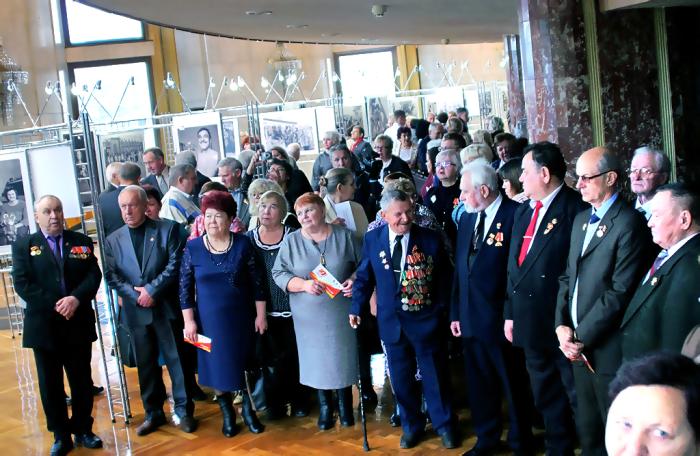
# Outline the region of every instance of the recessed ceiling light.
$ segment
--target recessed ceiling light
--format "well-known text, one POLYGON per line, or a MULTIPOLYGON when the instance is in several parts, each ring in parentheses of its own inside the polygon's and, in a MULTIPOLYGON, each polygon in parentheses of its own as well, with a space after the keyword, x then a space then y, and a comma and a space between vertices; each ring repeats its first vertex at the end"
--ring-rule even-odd
POLYGON ((272 11, 268 10, 265 10, 258 13, 260 15, 271 15, 273 14, 272 11))
POLYGON ((251 16, 268 15, 272 15, 272 11, 268 10, 260 11, 250 10, 245 12, 246 15, 251 16))
POLYGON ((322 32, 321 37, 336 37, 340 35, 341 34, 337 32, 334 32, 330 33, 323 33, 322 32))
POLYGON ((288 29, 307 29, 309 26, 306 24, 289 24, 285 26, 288 29))

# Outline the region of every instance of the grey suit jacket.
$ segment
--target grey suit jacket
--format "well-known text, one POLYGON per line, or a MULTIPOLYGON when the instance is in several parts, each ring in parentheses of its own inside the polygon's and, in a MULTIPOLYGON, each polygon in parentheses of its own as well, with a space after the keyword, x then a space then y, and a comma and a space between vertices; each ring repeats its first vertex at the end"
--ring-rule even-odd
POLYGON ((652 241, 650 231, 643 216, 619 196, 599 223, 598 229, 583 254, 582 250, 585 234, 585 227, 591 214, 588 210, 582 212, 574 219, 566 272, 561 277, 555 319, 555 329, 559 324, 574 328, 571 316, 571 305, 576 282, 578 278, 577 320, 576 335, 584 344, 584 352, 597 373, 614 375, 621 362, 621 350, 619 326, 636 287, 650 266, 659 249, 652 241))
POLYGON ((146 226, 142 266, 140 267, 135 253, 128 226, 123 226, 107 237, 105 252, 105 277, 110 287, 114 288, 122 299, 124 312, 128 326, 141 326, 151 324, 156 318, 166 318, 172 320, 182 318, 178 298, 178 281, 181 258, 186 239, 178 225, 170 221, 155 221, 147 219, 146 226), (156 303, 155 307, 145 308, 138 305, 137 300, 139 294, 134 290, 136 286, 145 287, 156 303))

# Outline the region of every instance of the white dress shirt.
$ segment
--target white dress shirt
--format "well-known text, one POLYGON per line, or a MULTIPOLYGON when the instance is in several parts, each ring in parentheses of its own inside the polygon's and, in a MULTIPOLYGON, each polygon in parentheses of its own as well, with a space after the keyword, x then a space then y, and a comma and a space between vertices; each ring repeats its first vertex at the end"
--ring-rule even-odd
MULTIPOLYGON (((551 193, 541 200, 542 206, 539 211, 538 216, 532 238, 528 247, 528 254, 534 243, 535 238, 538 231, 541 223, 548 209, 551 205, 555 197, 556 197, 563 187, 564 183, 563 183, 553 191, 551 193)), ((534 211, 536 201, 530 199, 529 205, 534 211)))
MULTIPOLYGON (((483 234, 484 238, 488 232, 493 221, 498 211, 503 200, 503 198, 500 193, 497 198, 487 207, 484 210, 485 217, 483 234)), ((475 225, 475 235, 479 223, 480 213, 477 213, 477 217, 475 225)), ((484 241, 482 239, 478 241, 484 241)))

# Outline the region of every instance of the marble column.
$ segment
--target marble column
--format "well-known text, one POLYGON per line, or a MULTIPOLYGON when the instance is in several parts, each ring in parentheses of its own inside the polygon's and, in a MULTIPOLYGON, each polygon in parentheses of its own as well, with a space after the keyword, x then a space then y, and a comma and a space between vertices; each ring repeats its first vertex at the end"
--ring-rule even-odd
MULTIPOLYGON (((511 131, 521 131, 526 124, 525 104, 523 86, 523 77, 520 50, 520 44, 518 35, 504 35, 504 46, 506 61, 506 72, 508 92, 508 123, 511 131)), ((527 135, 527 131, 522 131, 522 134, 527 135)))

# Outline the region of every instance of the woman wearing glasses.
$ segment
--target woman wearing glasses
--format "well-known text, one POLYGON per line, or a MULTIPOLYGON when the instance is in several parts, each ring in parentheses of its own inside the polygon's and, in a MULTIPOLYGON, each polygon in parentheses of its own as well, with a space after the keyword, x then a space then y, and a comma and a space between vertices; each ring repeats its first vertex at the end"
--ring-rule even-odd
POLYGON ((435 167, 435 173, 439 183, 428 190, 424 202, 427 207, 435 216, 442 229, 444 230, 450 242, 450 245, 455 245, 457 231, 456 227, 451 218, 452 211, 459 203, 460 190, 459 187, 459 178, 461 167, 461 162, 458 154, 452 150, 443 150, 436 156, 435 167))

